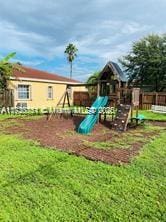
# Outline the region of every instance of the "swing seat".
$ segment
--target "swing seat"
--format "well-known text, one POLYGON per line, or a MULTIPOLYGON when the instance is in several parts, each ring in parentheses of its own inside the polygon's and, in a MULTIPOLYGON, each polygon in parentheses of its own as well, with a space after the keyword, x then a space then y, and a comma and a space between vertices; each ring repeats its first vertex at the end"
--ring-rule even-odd
POLYGON ((144 115, 140 114, 136 117, 131 118, 136 121, 136 125, 140 123, 140 124, 144 123, 146 119, 144 115))
POLYGON ((136 118, 136 120, 143 121, 145 121, 145 116, 141 114, 139 114, 136 118))

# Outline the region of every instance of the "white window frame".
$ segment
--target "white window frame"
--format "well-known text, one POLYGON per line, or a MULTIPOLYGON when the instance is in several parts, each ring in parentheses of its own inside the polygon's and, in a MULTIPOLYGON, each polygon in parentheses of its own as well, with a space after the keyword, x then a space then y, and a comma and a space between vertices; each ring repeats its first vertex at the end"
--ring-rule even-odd
POLYGON ((18 84, 17 87, 17 100, 24 101, 32 100, 31 99, 31 85, 30 84, 26 84, 22 83, 24 84, 18 84), (19 98, 19 86, 25 86, 29 87, 29 98, 19 98))
POLYGON ((49 100, 53 100, 53 86, 49 85, 47 88, 47 99, 49 100), (49 97, 49 93, 51 93, 51 97, 49 97), (51 91, 48 90, 51 88, 51 91))

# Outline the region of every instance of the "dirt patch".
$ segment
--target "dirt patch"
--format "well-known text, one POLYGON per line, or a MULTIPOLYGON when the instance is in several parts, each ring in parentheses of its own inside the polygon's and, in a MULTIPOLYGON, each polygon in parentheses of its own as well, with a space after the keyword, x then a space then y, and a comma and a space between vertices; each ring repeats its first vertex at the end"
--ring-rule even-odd
POLYGON ((148 122, 155 126, 158 126, 166 128, 166 121, 150 121, 148 122))
MULTIPOLYGON (((140 149, 147 141, 143 140, 144 141, 138 140, 139 141, 134 140, 136 136, 148 139, 148 140, 159 133, 159 131, 145 131, 141 128, 133 129, 125 133, 117 132, 111 130, 111 125, 108 121, 104 125, 100 123, 96 125, 93 131, 90 135, 84 135, 78 134, 75 130, 83 119, 82 117, 74 117, 66 119, 62 118, 52 118, 49 122, 44 118, 34 120, 14 119, 18 123, 15 125, 6 127, 5 132, 12 134, 21 134, 24 138, 33 140, 37 141, 42 145, 53 149, 57 149, 65 151, 69 153, 73 153, 79 156, 83 156, 89 159, 114 164, 127 163, 131 161, 132 157, 138 154, 140 149), (88 145, 88 142, 114 142, 114 148, 109 149, 109 147, 106 149, 97 149, 88 145), (118 148, 118 143, 120 139, 123 140, 126 136, 131 139, 133 137, 133 142, 131 140, 129 149, 118 148), (86 140, 86 145, 84 144, 86 140)), ((8 119, 4 121, 9 121, 8 119)))

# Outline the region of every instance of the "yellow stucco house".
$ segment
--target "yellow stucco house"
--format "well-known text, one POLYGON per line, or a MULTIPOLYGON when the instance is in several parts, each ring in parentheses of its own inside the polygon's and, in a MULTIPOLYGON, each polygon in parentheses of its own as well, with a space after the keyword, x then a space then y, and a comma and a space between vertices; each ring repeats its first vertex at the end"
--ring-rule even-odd
POLYGON ((22 72, 15 70, 9 82, 9 88, 13 90, 14 96, 14 107, 40 108, 47 108, 56 107, 57 104, 63 95, 66 90, 67 83, 68 84, 72 84, 73 86, 71 87, 70 92, 70 99, 71 105, 73 102, 73 93, 76 91, 87 91, 86 87, 80 85, 76 87, 74 85, 77 85, 81 82, 55 74, 48 73, 48 72, 35 69, 23 66, 21 66, 22 72))

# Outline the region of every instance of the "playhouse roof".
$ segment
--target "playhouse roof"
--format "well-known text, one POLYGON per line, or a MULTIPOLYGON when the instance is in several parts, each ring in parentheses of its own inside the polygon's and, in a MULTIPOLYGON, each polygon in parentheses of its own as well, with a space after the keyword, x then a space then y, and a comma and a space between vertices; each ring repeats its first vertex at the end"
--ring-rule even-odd
POLYGON ((58 82, 71 83, 80 83, 79 81, 62 76, 56 74, 50 73, 46 71, 39 70, 32 68, 24 66, 21 65, 21 69, 24 71, 14 70, 13 77, 20 79, 31 79, 35 81, 35 80, 39 80, 43 81, 45 80, 58 82))
POLYGON ((105 65, 105 66, 101 72, 99 78, 100 79, 103 75, 105 73, 112 73, 117 76, 117 79, 123 82, 127 82, 127 79, 124 73, 121 69, 117 63, 110 61, 105 65))

